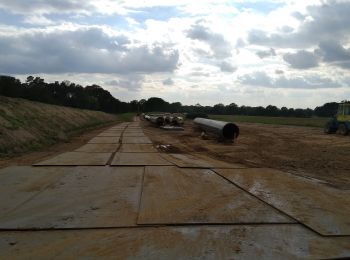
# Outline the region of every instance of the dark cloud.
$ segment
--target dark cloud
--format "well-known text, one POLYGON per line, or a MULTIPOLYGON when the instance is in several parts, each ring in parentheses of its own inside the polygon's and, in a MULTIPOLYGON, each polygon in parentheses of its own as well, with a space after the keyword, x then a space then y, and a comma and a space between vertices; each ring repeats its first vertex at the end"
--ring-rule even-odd
POLYGON ((105 84, 111 86, 113 86, 131 91, 137 91, 142 88, 142 86, 144 78, 143 76, 136 74, 132 75, 129 75, 122 78, 118 80, 114 80, 106 82, 105 84))
POLYGON ((303 20, 307 17, 306 16, 299 12, 293 12, 292 15, 293 17, 300 21, 305 21, 303 20))
POLYGON ((339 61, 350 60, 350 51, 349 49, 345 49, 340 43, 336 41, 331 40, 329 41, 324 41, 319 44, 319 54, 323 56, 323 60, 327 62, 339 61))
POLYGON ((267 87, 271 87, 272 85, 272 80, 265 72, 259 71, 257 71, 250 74, 246 74, 239 77, 238 79, 241 84, 245 85, 260 86, 267 87))
POLYGON ((130 91, 135 91, 139 90, 142 86, 143 81, 144 77, 142 76, 137 75, 133 75, 123 79, 119 80, 118 85, 118 87, 126 89, 130 91))
POLYGON ((20 0, 2 0, 0 3, 0 8, 9 12, 16 13, 24 13, 28 14, 39 13, 67 12, 85 12, 89 10, 93 10, 93 6, 89 5, 89 1, 71 0, 24 0, 26 1, 20 0))
POLYGON ((258 56, 262 59, 268 57, 272 56, 276 56, 276 54, 275 49, 271 48, 268 50, 257 51, 256 54, 258 56))
POLYGON ((200 71, 194 71, 189 74, 190 76, 199 77, 209 77, 212 75, 208 72, 200 71))
POLYGON ((248 39, 249 43, 259 45, 276 47, 295 48, 304 48, 316 45, 320 42, 329 40, 330 39, 346 40, 350 32, 350 27, 348 26, 350 22, 350 1, 336 1, 330 0, 321 5, 308 6, 306 14, 294 13, 293 16, 302 22, 298 30, 294 31, 283 31, 279 33, 274 33, 270 34, 261 30, 253 30, 249 32, 248 39))
POLYGON ((280 74, 278 75, 284 74, 284 71, 282 70, 276 69, 275 72, 275 74, 280 74))
POLYGON ((163 85, 174 85, 174 81, 170 78, 166 78, 168 79, 163 80, 162 84, 163 82, 163 85))
POLYGON ((291 67, 299 69, 306 69, 318 66, 320 61, 321 61, 329 65, 337 66, 342 68, 349 69, 350 67, 350 49, 346 49, 342 44, 335 40, 329 40, 325 41, 321 41, 317 48, 314 52, 310 52, 302 50, 295 53, 288 53, 283 56, 283 59, 291 65, 291 67))
POLYGON ((234 72, 238 69, 230 63, 225 61, 224 61, 220 63, 219 66, 220 70, 223 72, 234 72))
POLYGON ((322 57, 323 61, 331 64, 332 65, 338 66, 344 68, 350 68, 350 49, 347 49, 343 47, 340 43, 334 40, 330 40, 328 41, 324 41, 319 44, 319 47, 315 52, 322 57))
POLYGON ((256 29, 249 32, 247 40, 251 44, 259 45, 263 46, 284 47, 289 47, 292 45, 294 46, 298 44, 295 42, 291 42, 290 39, 292 37, 291 34, 284 33, 280 33, 268 34, 268 33, 264 31, 259 29, 256 29))
POLYGON ((176 49, 169 48, 160 44, 149 46, 144 45, 136 47, 131 47, 127 45, 131 42, 126 36, 122 35, 112 37, 106 34, 100 28, 89 28, 87 29, 80 29, 73 31, 54 31, 45 33, 41 32, 20 34, 16 36, 0 36, 0 73, 11 74, 58 73, 117 73, 121 74, 138 73, 170 72, 176 69, 180 55, 176 49))
POLYGON ((288 26, 282 26, 284 27, 280 28, 280 31, 284 33, 290 33, 294 31, 294 29, 292 27, 288 26))
POLYGON ((117 80, 113 80, 105 82, 106 85, 113 86, 117 86, 119 83, 119 81, 117 80))
POLYGON ((229 42, 225 40, 225 38, 220 34, 213 32, 208 28, 198 22, 197 21, 187 32, 187 37, 194 40, 198 40, 207 43, 210 47, 213 52, 215 57, 220 59, 223 58, 229 57, 232 55, 231 52, 231 48, 232 48, 229 42))
POLYGON ((329 78, 319 76, 319 75, 308 76, 304 76, 289 78, 283 75, 276 78, 271 77, 262 71, 257 71, 252 73, 241 76, 238 79, 239 82, 244 85, 257 86, 269 88, 278 88, 301 89, 309 89, 332 88, 342 87, 338 82, 336 82, 329 78))
POLYGON ((301 69, 306 69, 314 67, 317 67, 319 64, 319 57, 312 52, 304 51, 305 50, 301 50, 295 53, 288 53, 283 56, 283 59, 288 63, 289 63, 292 68, 301 69))

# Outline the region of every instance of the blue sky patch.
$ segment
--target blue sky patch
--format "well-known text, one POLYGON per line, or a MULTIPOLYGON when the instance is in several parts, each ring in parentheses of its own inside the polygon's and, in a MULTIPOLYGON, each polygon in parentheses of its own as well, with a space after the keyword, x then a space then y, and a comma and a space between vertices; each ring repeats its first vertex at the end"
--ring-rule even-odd
POLYGON ((281 3, 265 2, 247 2, 249 1, 235 4, 236 8, 240 10, 247 9, 251 9, 260 13, 268 13, 277 9, 284 6, 285 5, 281 3))
POLYGON ((142 23, 149 19, 165 21, 169 20, 169 19, 174 17, 178 18, 181 17, 185 17, 186 15, 176 7, 169 7, 157 6, 153 7, 141 8, 134 9, 130 9, 136 12, 132 13, 128 16, 130 17, 137 21, 137 22, 142 23))

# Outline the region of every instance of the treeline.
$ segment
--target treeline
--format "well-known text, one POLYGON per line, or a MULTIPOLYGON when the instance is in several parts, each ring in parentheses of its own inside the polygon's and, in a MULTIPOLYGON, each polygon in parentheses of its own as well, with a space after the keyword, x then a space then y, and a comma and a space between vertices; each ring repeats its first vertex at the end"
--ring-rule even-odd
POLYGON ((179 102, 169 103, 160 98, 153 97, 147 100, 138 101, 142 111, 148 112, 153 111, 174 112, 178 112, 196 114, 208 114, 231 115, 239 115, 262 116, 285 117, 310 117, 314 116, 327 117, 331 117, 336 114, 338 105, 336 102, 331 103, 327 103, 323 106, 317 107, 314 110, 309 108, 305 109, 296 108, 298 109, 284 107, 280 108, 272 105, 265 107, 259 106, 255 107, 247 106, 239 106, 234 103, 227 105, 221 104, 217 104, 213 106, 203 106, 199 104, 189 106, 183 105, 179 102))
POLYGON ((314 109, 296 109, 284 107, 280 108, 272 105, 265 107, 260 106, 256 107, 246 106, 239 106, 234 103, 227 105, 221 104, 217 104, 213 106, 203 106, 199 104, 189 106, 183 105, 179 102, 169 103, 160 98, 154 97, 148 99, 136 100, 129 102, 123 102, 113 97, 108 91, 97 85, 92 85, 84 87, 68 81, 50 83, 46 83, 43 78, 30 76, 22 83, 20 80, 10 76, 0 76, 0 95, 22 98, 45 103, 95 110, 99 110, 110 113, 139 112, 148 112, 157 111, 162 112, 202 114, 242 115, 261 116, 306 117, 318 116, 325 117, 332 117, 337 111, 338 104, 334 102, 325 104, 314 109))
POLYGON ((120 113, 132 110, 130 103, 122 102, 115 98, 107 91, 97 85, 93 85, 84 87, 80 85, 67 81, 47 83, 42 78, 38 77, 29 76, 23 84, 19 79, 8 76, 0 76, 0 95, 11 97, 22 98, 40 102, 58 105, 85 109, 98 110, 110 113, 120 113))

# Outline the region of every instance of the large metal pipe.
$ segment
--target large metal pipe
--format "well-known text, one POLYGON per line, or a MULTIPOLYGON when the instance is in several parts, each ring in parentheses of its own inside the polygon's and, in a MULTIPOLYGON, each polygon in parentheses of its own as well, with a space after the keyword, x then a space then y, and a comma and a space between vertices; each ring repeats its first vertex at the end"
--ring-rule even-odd
POLYGON ((234 139, 238 137, 239 133, 239 129, 237 125, 233 123, 221 121, 213 120, 198 117, 194 119, 194 123, 204 130, 212 133, 226 139, 234 139))

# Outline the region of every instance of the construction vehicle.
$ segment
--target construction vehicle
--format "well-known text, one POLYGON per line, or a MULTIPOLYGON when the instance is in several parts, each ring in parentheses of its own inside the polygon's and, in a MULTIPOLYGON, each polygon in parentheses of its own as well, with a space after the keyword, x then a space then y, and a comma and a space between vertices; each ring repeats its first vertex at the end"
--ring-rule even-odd
POLYGON ((341 135, 345 135, 349 134, 350 130, 350 101, 344 101, 340 103, 338 107, 338 111, 334 118, 327 122, 324 128, 324 132, 327 134, 337 133, 341 135))

